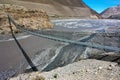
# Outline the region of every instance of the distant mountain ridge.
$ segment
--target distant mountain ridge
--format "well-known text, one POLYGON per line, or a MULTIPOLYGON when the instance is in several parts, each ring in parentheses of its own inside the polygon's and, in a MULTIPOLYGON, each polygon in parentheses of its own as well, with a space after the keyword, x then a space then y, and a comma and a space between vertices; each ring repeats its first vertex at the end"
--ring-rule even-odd
POLYGON ((105 10, 101 13, 101 15, 103 18, 116 19, 120 19, 120 5, 112 7, 111 7, 105 10))
POLYGON ((45 10, 48 14, 49 16, 58 17, 70 17, 85 18, 101 18, 99 14, 93 10, 88 7, 82 0, 8 0, 10 1, 6 0, 0 0, 0 3, 4 4, 6 3, 10 4, 14 4, 27 7, 27 8, 34 9, 41 9, 45 10))

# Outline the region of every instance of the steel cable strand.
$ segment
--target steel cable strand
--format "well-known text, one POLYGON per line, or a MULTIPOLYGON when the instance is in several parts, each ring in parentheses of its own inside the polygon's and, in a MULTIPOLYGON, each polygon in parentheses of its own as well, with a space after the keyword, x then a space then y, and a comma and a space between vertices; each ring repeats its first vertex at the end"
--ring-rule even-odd
MULTIPOLYGON (((9 16, 8 17, 9 23, 12 36, 14 39, 19 48, 23 54, 28 63, 31 67, 33 71, 38 71, 38 70, 33 63, 25 51, 20 44, 16 38, 11 25, 11 20, 9 16)), ((14 25, 15 25, 15 24, 14 23, 14 25)))

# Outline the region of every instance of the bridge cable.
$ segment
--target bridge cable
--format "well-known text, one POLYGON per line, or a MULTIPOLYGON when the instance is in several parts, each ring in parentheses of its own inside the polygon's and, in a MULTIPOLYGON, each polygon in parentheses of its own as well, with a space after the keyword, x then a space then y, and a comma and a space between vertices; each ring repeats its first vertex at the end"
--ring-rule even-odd
POLYGON ((27 54, 20 44, 18 40, 16 38, 12 28, 11 22, 9 17, 8 15, 9 25, 11 32, 12 36, 14 39, 19 48, 23 54, 28 63, 31 67, 32 70, 34 71, 38 71, 38 69, 36 67, 27 54))

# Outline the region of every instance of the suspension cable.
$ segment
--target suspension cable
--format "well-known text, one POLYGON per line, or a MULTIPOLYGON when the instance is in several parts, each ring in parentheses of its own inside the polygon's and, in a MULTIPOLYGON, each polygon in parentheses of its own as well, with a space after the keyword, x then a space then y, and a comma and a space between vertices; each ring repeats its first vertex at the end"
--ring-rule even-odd
POLYGON ((25 51, 22 47, 19 42, 16 38, 12 28, 11 22, 9 16, 8 17, 9 23, 9 27, 11 31, 12 36, 14 39, 17 45, 21 51, 29 65, 30 65, 32 70, 34 71, 38 71, 38 70, 29 57, 25 51))

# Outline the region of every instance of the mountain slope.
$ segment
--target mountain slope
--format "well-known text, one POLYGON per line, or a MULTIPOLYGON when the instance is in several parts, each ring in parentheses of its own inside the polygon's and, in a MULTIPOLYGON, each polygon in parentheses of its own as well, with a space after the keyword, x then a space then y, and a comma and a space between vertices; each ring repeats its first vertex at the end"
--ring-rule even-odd
POLYGON ((112 7, 105 10, 101 13, 101 16, 104 18, 116 19, 120 19, 120 5, 117 6, 113 7, 112 7))
POLYGON ((75 17, 79 18, 77 17, 82 18, 101 18, 98 13, 97 13, 89 8, 88 6, 84 4, 82 0, 11 0, 12 2, 9 1, 8 3, 8 0, 0 0, 2 4, 3 3, 15 4, 19 5, 24 6, 31 9, 41 9, 45 10, 48 14, 49 16, 58 17, 75 17))
MULTIPOLYGON (((17 23, 21 25, 23 25, 28 28, 33 29, 48 29, 53 28, 53 25, 50 21, 48 16, 45 11, 41 10, 34 10, 28 9, 22 6, 12 5, 6 4, 2 5, 4 4, 0 4, 0 34, 7 34, 11 33, 10 29, 9 28, 9 24, 7 16, 8 13, 13 16, 17 23)), ((17 33, 21 31, 17 30, 14 26, 13 29, 15 33, 17 33)))

